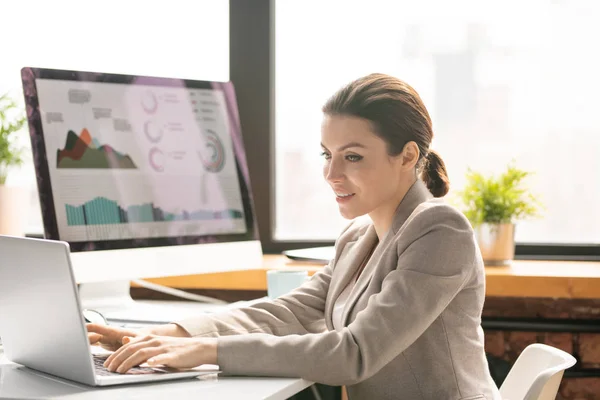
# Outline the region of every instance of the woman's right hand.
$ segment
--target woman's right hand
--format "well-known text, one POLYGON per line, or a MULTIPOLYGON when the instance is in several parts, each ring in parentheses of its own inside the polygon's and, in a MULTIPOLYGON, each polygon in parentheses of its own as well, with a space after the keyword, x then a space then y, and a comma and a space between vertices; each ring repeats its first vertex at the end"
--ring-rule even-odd
POLYGON ((88 333, 88 337, 91 345, 99 345, 105 349, 115 351, 123 345, 123 338, 127 337, 132 338, 142 335, 170 336, 175 337, 190 337, 190 334, 184 329, 178 325, 173 323, 169 324, 153 326, 135 330, 105 325, 90 323, 86 325, 88 333))
POLYGON ((147 332, 143 330, 139 330, 127 329, 114 326, 103 325, 90 323, 86 325, 89 341, 91 345, 98 345, 107 350, 115 351, 123 345, 123 337, 135 337, 141 334, 147 334, 147 332))

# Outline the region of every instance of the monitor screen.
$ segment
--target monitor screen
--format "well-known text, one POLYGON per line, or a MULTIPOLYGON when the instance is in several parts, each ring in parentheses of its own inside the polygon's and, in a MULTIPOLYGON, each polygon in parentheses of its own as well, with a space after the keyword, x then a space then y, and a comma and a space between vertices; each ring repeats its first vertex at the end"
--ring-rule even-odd
POLYGON ((253 215, 248 173, 233 89, 231 83, 29 68, 24 68, 22 74, 46 238, 68 241, 73 251, 172 245, 256 239, 257 234, 253 215))
POLYGON ((137 278, 195 274, 262 267, 262 255, 251 193, 248 169, 233 86, 230 82, 214 82, 168 78, 34 68, 22 68, 22 79, 45 234, 46 239, 68 241, 72 252, 71 260, 77 282, 124 281, 137 278))

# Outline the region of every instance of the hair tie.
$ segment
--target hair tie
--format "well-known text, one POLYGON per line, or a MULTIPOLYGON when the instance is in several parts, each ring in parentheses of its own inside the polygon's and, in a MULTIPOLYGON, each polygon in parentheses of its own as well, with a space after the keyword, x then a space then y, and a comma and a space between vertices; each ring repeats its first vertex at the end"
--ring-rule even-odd
POLYGON ((425 158, 425 167, 428 168, 431 164, 432 155, 431 157, 432 152, 430 151, 428 151, 424 158, 425 158))

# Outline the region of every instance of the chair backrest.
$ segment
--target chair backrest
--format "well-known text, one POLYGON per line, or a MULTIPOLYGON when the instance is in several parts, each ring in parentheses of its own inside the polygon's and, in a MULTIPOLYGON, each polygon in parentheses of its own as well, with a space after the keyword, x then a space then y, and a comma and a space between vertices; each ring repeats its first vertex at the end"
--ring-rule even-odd
POLYGON ((571 355, 559 349, 543 344, 533 344, 525 348, 516 361, 500 388, 500 393, 503 400, 555 400, 564 371, 572 366, 576 363, 576 359, 571 355))

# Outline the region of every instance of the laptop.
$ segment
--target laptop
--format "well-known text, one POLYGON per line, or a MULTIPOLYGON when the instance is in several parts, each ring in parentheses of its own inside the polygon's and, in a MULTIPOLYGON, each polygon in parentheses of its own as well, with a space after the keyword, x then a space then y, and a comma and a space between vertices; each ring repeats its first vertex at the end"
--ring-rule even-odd
POLYGON ((102 365, 107 355, 93 354, 88 339, 77 290, 71 266, 69 245, 65 242, 40 239, 0 236, 0 332, 6 358, 31 369, 92 386, 101 386, 189 378, 200 375, 219 372, 215 370, 179 370, 168 368, 135 367, 126 374, 111 373, 102 365))

